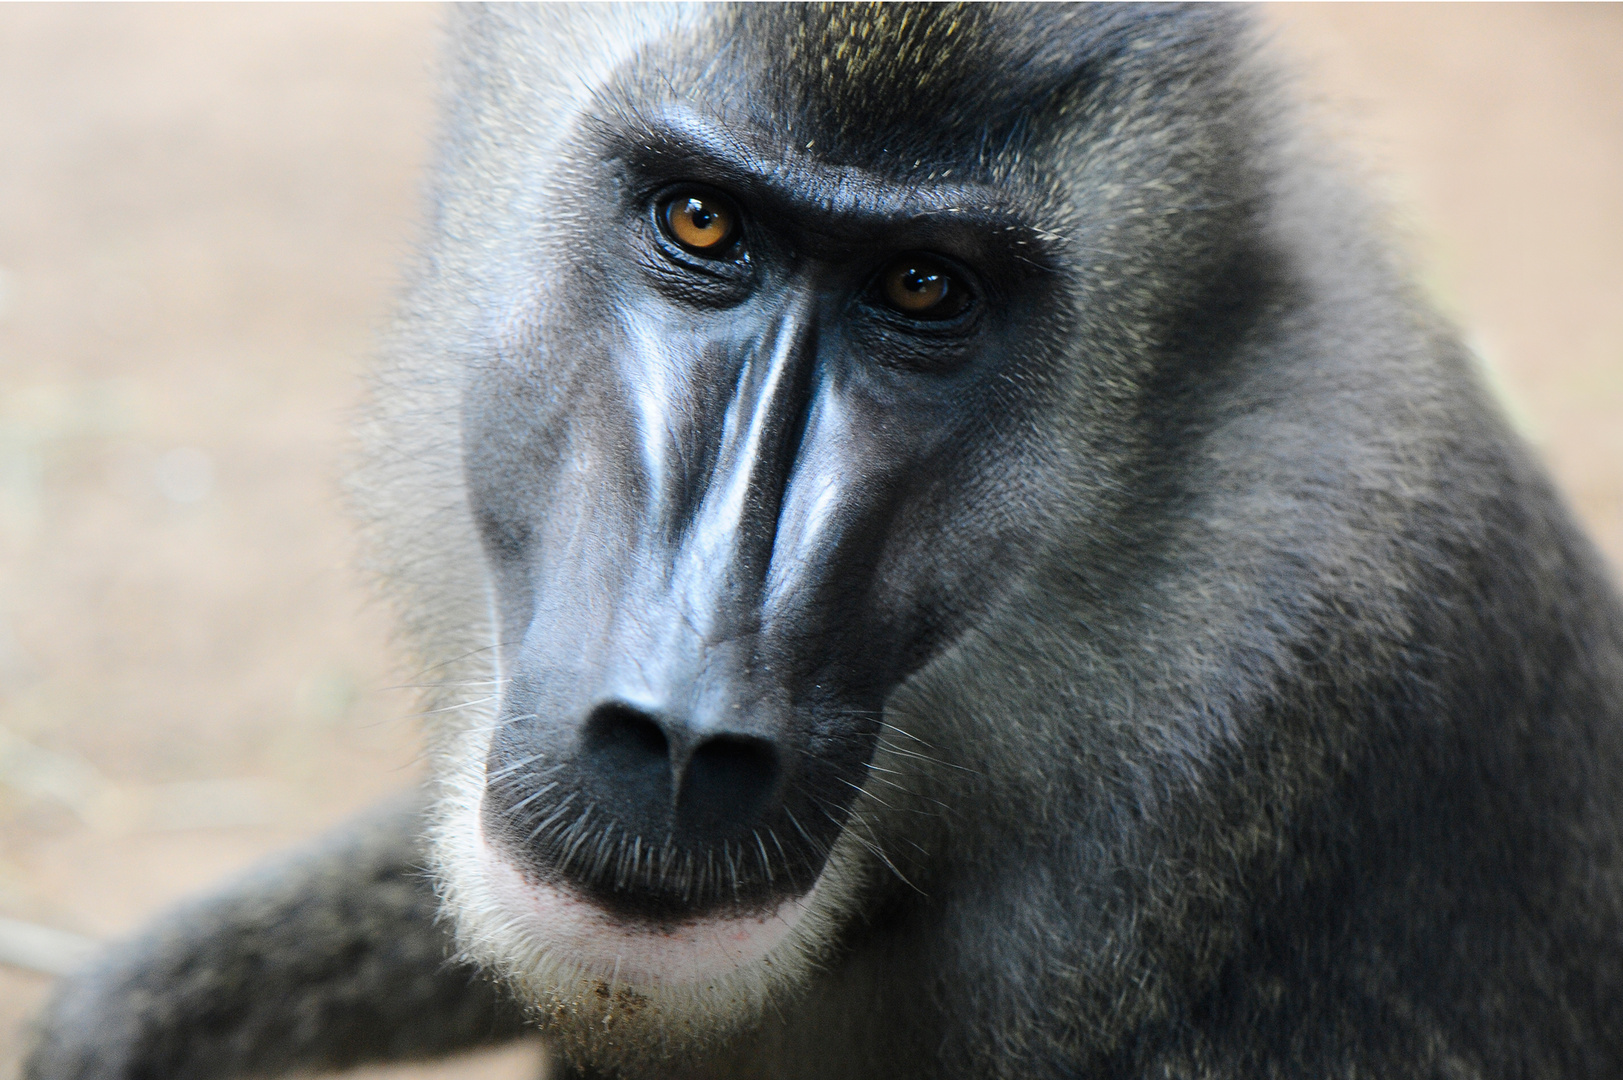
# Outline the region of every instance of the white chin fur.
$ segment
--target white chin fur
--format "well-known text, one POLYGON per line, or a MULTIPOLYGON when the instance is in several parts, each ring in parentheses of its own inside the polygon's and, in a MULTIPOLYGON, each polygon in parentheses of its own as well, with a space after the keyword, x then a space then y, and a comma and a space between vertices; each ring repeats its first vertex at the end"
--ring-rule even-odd
POLYGON ((789 899, 774 910, 756 916, 700 918, 670 926, 642 924, 617 917, 568 890, 546 884, 531 884, 481 836, 478 857, 490 893, 521 933, 548 941, 554 953, 569 957, 583 971, 614 984, 645 987, 709 983, 762 959, 789 935, 808 909, 808 898, 789 899))

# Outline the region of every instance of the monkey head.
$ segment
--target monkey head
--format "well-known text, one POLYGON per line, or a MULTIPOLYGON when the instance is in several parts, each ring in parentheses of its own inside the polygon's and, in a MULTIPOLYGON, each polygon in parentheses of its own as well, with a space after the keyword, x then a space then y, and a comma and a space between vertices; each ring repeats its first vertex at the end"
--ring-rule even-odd
POLYGON ((978 678, 959 645, 974 634, 1016 638, 1049 615, 1011 598, 1039 589, 1034 567, 1108 583, 1149 545, 1155 454, 1165 438, 1153 403, 1182 389, 1172 355, 1226 331, 1213 293, 1242 286, 1244 256, 1230 244, 1235 163, 1210 151, 1231 116, 1154 117, 1135 72, 1163 41, 1154 16, 855 7, 482 13, 471 18, 430 241, 409 309, 441 313, 407 323, 374 443, 418 491, 433 469, 446 499, 392 509, 456 559, 391 570, 436 641, 460 640, 463 653, 434 656, 446 674, 439 868, 468 953, 503 973, 540 1010, 557 1037, 601 1055, 616 1039, 668 1048, 726 1033, 797 989, 861 913, 928 889, 940 820, 927 792, 954 750, 886 712, 905 686, 978 678), (441 408, 457 425, 420 434, 441 408))

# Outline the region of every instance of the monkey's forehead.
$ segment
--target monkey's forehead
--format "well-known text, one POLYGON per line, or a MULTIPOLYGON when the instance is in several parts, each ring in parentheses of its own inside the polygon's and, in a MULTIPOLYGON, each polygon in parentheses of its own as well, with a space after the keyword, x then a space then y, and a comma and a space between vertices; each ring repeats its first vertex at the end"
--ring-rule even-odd
MULTIPOLYGON (((1183 78, 1205 66, 1217 66, 1240 24, 1231 14, 1211 10, 1121 5, 958 5, 860 3, 856 4, 744 5, 729 11, 717 58, 729 55, 728 40, 742 40, 754 62, 743 66, 757 100, 771 108, 777 121, 817 132, 835 153, 870 154, 877 148, 964 160, 967 153, 993 154, 1028 133, 1045 118, 1115 85, 1183 78)), ((725 71, 727 64, 712 64, 706 71, 725 71)))
MULTIPOLYGON (((554 8, 466 16, 461 35, 481 80, 505 72, 504 99, 525 96, 546 104, 552 115, 529 113, 540 124, 558 123, 581 111, 617 112, 628 102, 644 107, 661 99, 677 101, 802 149, 811 146, 823 160, 896 175, 949 161, 961 169, 983 165, 992 173, 1054 130, 1075 128, 1075 110, 1095 108, 1102 112, 1191 99, 1190 88, 1226 76, 1244 34, 1244 19, 1222 8, 1121 5, 959 5, 858 3, 554 8)), ((526 109, 503 108, 501 116, 523 116, 526 109)))

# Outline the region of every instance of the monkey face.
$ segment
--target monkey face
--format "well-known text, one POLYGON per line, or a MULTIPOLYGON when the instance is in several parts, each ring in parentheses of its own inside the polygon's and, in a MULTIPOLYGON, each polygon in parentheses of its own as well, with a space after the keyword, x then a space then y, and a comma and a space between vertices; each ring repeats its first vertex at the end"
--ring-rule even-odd
POLYGON ((422 531, 459 530, 463 506, 477 550, 409 571, 416 604, 480 629, 487 588, 490 637, 468 636, 466 671, 496 656, 499 691, 488 714, 471 698, 446 704, 439 868, 468 948, 586 1040, 614 985, 675 1006, 637 1029, 663 1046, 681 1024, 716 1032, 799 985, 856 919, 925 894, 945 861, 929 783, 1025 722, 1001 715, 968 739, 897 717, 895 700, 949 685, 961 701, 996 696, 966 657, 974 641, 1074 635, 1106 603, 1128 608, 1171 518, 1151 505, 1173 497, 1159 463, 1189 417, 1158 403, 1201 400, 1185 379, 1231 327, 1202 290, 1249 291, 1250 279, 1213 270, 1245 201, 1211 197, 1198 170, 1202 126, 1186 140, 1123 137, 1144 97, 1125 75, 1115 104, 1095 102, 1068 24, 1012 33, 995 12, 917 13, 919 41, 881 43, 868 64, 853 50, 883 11, 765 9, 529 13, 510 27, 494 12, 482 67, 512 74, 475 88, 443 185, 423 293, 438 316, 415 325, 421 367, 403 368, 426 404, 455 398, 455 437, 420 430, 425 403, 394 425, 418 441, 387 448, 422 471, 455 457, 454 507, 415 516, 422 531), (587 40, 600 18, 613 48, 563 57, 557 42, 587 40), (1169 190, 1201 213, 1144 212, 1169 190), (917 61, 957 49, 956 67, 914 71, 917 61), (1110 119, 1097 135, 1076 133, 1091 109, 1110 119))
POLYGON ((560 947, 601 974, 642 981, 694 980, 768 952, 817 901, 840 847, 863 843, 852 806, 867 788, 890 694, 955 642, 1021 578, 1061 486, 1031 487, 1054 456, 1034 419, 1055 400, 1052 354, 1072 321, 1074 281, 1057 270, 1040 203, 1023 187, 950 167, 966 148, 936 145, 934 159, 830 161, 816 151, 817 130, 796 132, 761 71, 739 70, 694 92, 647 99, 633 66, 614 76, 559 141, 552 168, 527 196, 532 282, 479 346, 462 400, 462 448, 468 496, 493 584, 503 683, 478 809, 490 887, 572 942, 560 947), (669 941, 737 941, 706 959, 669 941))
POLYGON ((489 750, 482 823, 492 843, 525 877, 571 891, 615 916, 673 926, 702 917, 767 915, 812 889, 865 781, 887 695, 990 600, 1002 569, 1018 563, 1018 538, 987 519, 1006 494, 1008 458, 991 453, 990 433, 1016 417, 1020 403, 994 390, 1018 366, 1023 343, 1012 332, 1051 292, 1031 261, 1033 229, 1004 195, 968 184, 921 187, 800 159, 768 131, 746 140, 701 112, 676 107, 640 113, 633 125, 594 118, 568 156, 589 164, 548 191, 549 230, 564 238, 547 307, 501 360, 481 366, 466 398, 465 444, 469 489, 497 586, 506 681, 499 728, 489 750))

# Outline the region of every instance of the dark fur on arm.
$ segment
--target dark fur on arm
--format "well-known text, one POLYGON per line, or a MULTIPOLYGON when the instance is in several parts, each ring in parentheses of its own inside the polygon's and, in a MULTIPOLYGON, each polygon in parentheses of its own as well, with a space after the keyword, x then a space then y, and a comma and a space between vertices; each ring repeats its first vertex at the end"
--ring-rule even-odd
POLYGON ((25 1080, 183 1080, 335 1070, 368 1062, 420 1058, 509 1040, 523 1033, 522 1014, 490 980, 473 969, 450 962, 449 931, 434 920, 437 902, 423 867, 420 799, 391 804, 350 824, 309 849, 257 869, 214 897, 176 909, 135 938, 111 949, 61 987, 39 1030, 39 1041, 25 1069, 25 1080))

